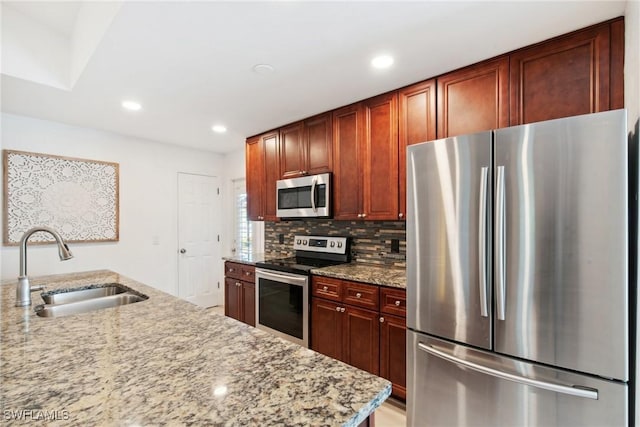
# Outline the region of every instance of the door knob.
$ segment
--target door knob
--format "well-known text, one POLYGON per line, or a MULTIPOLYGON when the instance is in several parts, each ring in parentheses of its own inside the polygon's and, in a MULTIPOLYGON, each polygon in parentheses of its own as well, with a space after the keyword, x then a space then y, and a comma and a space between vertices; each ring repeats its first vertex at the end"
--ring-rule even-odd
POLYGON ((186 249, 182 248, 181 250, 180 248, 180 253, 182 254, 186 253, 186 249))

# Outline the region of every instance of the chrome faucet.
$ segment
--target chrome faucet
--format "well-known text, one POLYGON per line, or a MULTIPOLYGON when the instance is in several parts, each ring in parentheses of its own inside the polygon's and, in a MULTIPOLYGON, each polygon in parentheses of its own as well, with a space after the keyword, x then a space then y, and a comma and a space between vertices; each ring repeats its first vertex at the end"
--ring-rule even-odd
POLYGON ((55 239, 57 243, 59 255, 61 261, 67 260, 73 258, 73 255, 59 233, 49 227, 39 226, 30 229, 23 234, 20 243, 20 267, 17 287, 16 292, 16 306, 18 307, 31 305, 31 292, 44 289, 42 286, 36 287, 31 287, 27 275, 27 241, 35 232, 46 232, 52 235, 55 239))

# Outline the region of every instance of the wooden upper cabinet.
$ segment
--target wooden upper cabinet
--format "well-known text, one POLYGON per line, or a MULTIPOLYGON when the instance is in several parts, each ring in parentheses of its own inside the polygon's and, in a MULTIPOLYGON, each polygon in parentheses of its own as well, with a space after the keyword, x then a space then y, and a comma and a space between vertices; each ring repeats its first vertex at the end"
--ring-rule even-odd
POLYGON ((280 164, 281 170, 280 174, 282 179, 294 177, 302 175, 305 168, 305 155, 303 135, 304 130, 304 126, 303 122, 299 122, 280 129, 280 164))
POLYGON ((309 174, 316 174, 332 172, 333 168, 332 131, 332 115, 330 112, 315 116, 304 121, 305 160, 305 166, 304 170, 309 174))
POLYGON ((399 156, 398 160, 399 166, 399 208, 398 219, 404 220, 406 216, 406 148, 410 145, 436 139, 436 81, 433 79, 398 90, 399 114, 399 156))
POLYGON ((276 213, 276 182, 279 178, 279 131, 273 131, 254 137, 248 138, 246 142, 246 178, 247 200, 247 211, 249 219, 254 221, 263 220, 277 220, 276 213))
POLYGON ((437 78, 437 138, 443 138, 505 127, 509 125, 509 57, 505 56, 492 60, 483 62, 442 76, 437 78))
POLYGON ((257 136, 247 139, 245 148, 246 150, 246 180, 247 202, 247 213, 249 219, 254 221, 261 220, 264 215, 264 203, 263 199, 264 183, 264 153, 262 147, 262 142, 261 137, 257 136))
POLYGON ((332 138, 331 113, 325 113, 287 126, 280 129, 280 174, 282 179, 324 173, 332 171, 332 138))
POLYGON ((333 189, 334 219, 343 220, 358 219, 358 215, 362 212, 361 204, 362 194, 359 162, 361 157, 359 145, 363 128, 363 112, 360 104, 355 104, 333 111, 333 142, 334 164, 333 189))
POLYGON ((514 52, 510 55, 511 115, 511 126, 583 114, 598 112, 623 107, 622 78, 610 79, 612 69, 622 76, 621 67, 623 48, 618 32, 624 21, 618 20, 612 24, 608 23, 583 30, 514 52), (611 45, 612 28, 614 32, 615 47, 611 45))
POLYGON ((276 184, 278 179, 280 179, 279 168, 279 131, 272 131, 261 136, 264 153, 264 190, 263 194, 264 206, 263 220, 277 221, 276 210, 276 184))
POLYGON ((362 150, 364 163, 362 177, 364 197, 363 202, 362 218, 369 220, 398 220, 398 124, 397 93, 393 92, 372 98, 362 102, 365 119, 365 130, 362 150))

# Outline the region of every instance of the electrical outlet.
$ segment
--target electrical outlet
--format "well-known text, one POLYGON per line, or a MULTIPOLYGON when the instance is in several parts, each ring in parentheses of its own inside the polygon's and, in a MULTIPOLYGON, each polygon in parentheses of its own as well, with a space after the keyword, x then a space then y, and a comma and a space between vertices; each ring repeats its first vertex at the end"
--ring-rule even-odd
POLYGON ((400 250, 399 245, 399 239, 391 239, 391 253, 399 253, 400 250))

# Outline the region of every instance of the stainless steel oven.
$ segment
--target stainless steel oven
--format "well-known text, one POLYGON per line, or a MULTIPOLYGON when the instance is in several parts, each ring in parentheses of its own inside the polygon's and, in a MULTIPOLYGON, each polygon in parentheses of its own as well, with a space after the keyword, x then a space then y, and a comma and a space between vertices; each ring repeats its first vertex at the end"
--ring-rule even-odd
POLYGON ((350 258, 349 239, 345 237, 305 236, 294 236, 294 242, 295 256, 285 258, 271 259, 256 263, 255 281, 256 285, 256 327, 308 348, 310 344, 309 326, 311 321, 309 312, 310 300, 310 281, 312 269, 349 262, 350 258))
POLYGON ((277 203, 277 209, 276 213, 277 217, 286 218, 307 218, 311 217, 324 218, 331 217, 331 173, 321 174, 281 180, 277 181, 277 191, 276 195, 277 203))
POLYGON ((256 327, 274 334, 308 348, 309 342, 309 275, 294 274, 257 268, 255 273, 256 289, 256 327))

